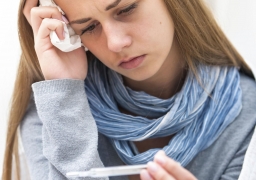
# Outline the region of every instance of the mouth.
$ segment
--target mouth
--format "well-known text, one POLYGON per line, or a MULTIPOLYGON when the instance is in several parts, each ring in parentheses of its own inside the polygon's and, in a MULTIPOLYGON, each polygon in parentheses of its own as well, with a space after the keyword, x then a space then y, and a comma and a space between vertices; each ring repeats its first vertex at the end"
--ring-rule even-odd
POLYGON ((122 60, 120 64, 118 65, 121 67, 125 69, 133 69, 139 66, 144 60, 146 55, 142 55, 140 56, 129 58, 122 60))

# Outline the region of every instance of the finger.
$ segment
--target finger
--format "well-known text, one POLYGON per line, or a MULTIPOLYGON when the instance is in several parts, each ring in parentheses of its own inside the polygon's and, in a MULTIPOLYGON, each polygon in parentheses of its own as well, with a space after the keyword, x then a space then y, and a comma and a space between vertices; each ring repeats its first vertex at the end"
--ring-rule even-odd
POLYGON ((38 0, 26 0, 23 10, 23 13, 29 23, 31 24, 31 18, 30 14, 31 10, 33 7, 37 7, 38 3, 38 0))
POLYGON ((43 20, 43 19, 48 18, 56 19, 62 21, 63 21, 62 15, 57 8, 53 7, 33 7, 31 10, 31 23, 34 34, 37 35, 39 27, 40 27, 43 20))
POLYGON ((155 155, 154 162, 155 162, 161 166, 170 174, 176 179, 189 180, 196 180, 196 179, 189 171, 184 168, 177 162, 173 160, 165 155, 164 151, 160 151, 155 155))
POLYGON ((154 162, 149 162, 147 168, 147 169, 149 173, 154 179, 159 180, 175 180, 174 177, 173 177, 162 167, 156 163, 154 162))
POLYGON ((55 31, 57 35, 60 38, 58 39, 62 39, 66 38, 64 36, 64 30, 63 26, 64 26, 62 21, 61 21, 54 19, 45 18, 42 22, 42 23, 38 31, 38 33, 36 37, 36 40, 42 39, 49 38, 49 35, 51 31, 55 31))
POLYGON ((140 179, 143 180, 153 180, 152 175, 151 177, 147 170, 142 170, 140 174, 140 179))

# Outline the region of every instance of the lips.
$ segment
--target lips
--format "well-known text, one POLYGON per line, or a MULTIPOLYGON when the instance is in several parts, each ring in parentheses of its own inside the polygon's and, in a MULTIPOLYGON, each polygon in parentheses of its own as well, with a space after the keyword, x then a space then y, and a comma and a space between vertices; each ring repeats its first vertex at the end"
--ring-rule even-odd
POLYGON ((127 59, 128 60, 123 60, 120 64, 119 66, 125 69, 133 69, 139 66, 143 61, 146 55, 141 55, 143 56, 139 56, 127 59))

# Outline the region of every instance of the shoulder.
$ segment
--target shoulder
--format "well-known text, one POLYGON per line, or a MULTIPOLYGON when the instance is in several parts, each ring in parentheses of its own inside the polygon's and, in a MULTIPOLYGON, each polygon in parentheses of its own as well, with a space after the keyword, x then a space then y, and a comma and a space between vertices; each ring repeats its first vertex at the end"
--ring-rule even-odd
POLYGON ((240 113, 233 123, 230 124, 217 141, 221 140, 221 139, 225 140, 229 140, 233 138, 237 140, 239 139, 241 140, 246 138, 253 131, 256 124, 256 113, 255 109, 256 105, 256 84, 255 80, 243 74, 240 74, 240 85, 242 92, 242 109, 240 113))
POLYGON ((241 111, 237 117, 226 129, 220 136, 212 146, 218 147, 219 144, 221 149, 222 148, 224 147, 222 145, 233 147, 237 146, 238 149, 240 144, 241 145, 244 139, 248 138, 249 134, 251 136, 256 124, 256 113, 255 109, 256 105, 256 81, 253 79, 243 74, 240 74, 240 87, 242 91, 242 109, 241 111), (234 142, 229 144, 230 140, 234 142), (220 143, 225 143, 223 144, 220 143))
MULTIPOLYGON (((240 83, 243 95, 242 98, 243 96, 243 106, 248 107, 246 106, 250 107, 251 104, 256 105, 256 95, 255 97, 256 89, 256 81, 253 79, 243 74, 240 74, 240 83)), ((252 106, 251 108, 253 108, 252 106)))
POLYGON ((240 135, 240 133, 245 135, 246 133, 248 134, 251 130, 252 132, 256 124, 256 110, 255 112, 256 104, 256 81, 251 78, 248 77, 248 76, 241 74, 240 86, 242 91, 242 108, 241 112, 235 121, 231 124, 231 128, 233 126, 234 129, 237 129, 242 128, 238 131, 240 135))
MULTIPOLYGON (((217 152, 219 148, 223 150, 224 149, 225 149, 230 152, 232 151, 236 152, 244 146, 245 139, 249 139, 250 140, 254 131, 256 123, 256 113, 255 109, 256 105, 256 81, 251 78, 243 74, 240 74, 240 85, 242 92, 242 109, 240 113, 237 117, 226 129, 222 134, 210 148, 215 149, 217 152)), ((248 141, 248 145, 249 143, 251 141, 248 141)))
POLYGON ((240 77, 240 85, 242 92, 242 109, 238 117, 231 123, 214 143, 208 148, 197 155, 186 168, 192 172, 199 179, 220 179, 224 177, 228 179, 238 179, 242 166, 245 154, 253 134, 256 123, 256 113, 255 109, 256 105, 256 82, 251 78, 245 75, 241 74, 240 77))

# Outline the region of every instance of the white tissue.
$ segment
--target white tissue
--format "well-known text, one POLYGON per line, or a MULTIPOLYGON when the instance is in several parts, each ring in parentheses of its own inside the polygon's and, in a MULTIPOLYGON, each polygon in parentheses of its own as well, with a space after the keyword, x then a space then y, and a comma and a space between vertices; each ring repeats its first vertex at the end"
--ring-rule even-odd
POLYGON ((41 6, 42 6, 57 7, 60 12, 64 15, 66 14, 61 10, 62 9, 58 6, 57 6, 53 0, 39 0, 41 6))
MULTIPOLYGON (((59 49, 64 52, 69 52, 81 47, 82 45, 81 40, 79 35, 76 35, 74 31, 70 26, 63 22, 64 28, 65 38, 64 40, 60 40, 57 35, 55 31, 52 31, 50 34, 51 41, 53 45, 59 49)), ((57 7, 62 14, 62 15, 66 15, 65 14, 61 9, 61 8, 56 5, 53 0, 40 0, 40 5, 43 6, 57 7)), ((89 50, 86 48, 85 46, 85 50, 89 50)))
POLYGON ((73 31, 74 30, 69 27, 63 22, 62 22, 64 26, 64 30, 65 38, 64 40, 60 40, 57 35, 55 31, 51 31, 50 36, 51 41, 53 45, 59 49, 64 52, 69 52, 81 47, 81 40, 79 36, 77 35, 70 35, 74 33, 69 33, 73 31))

